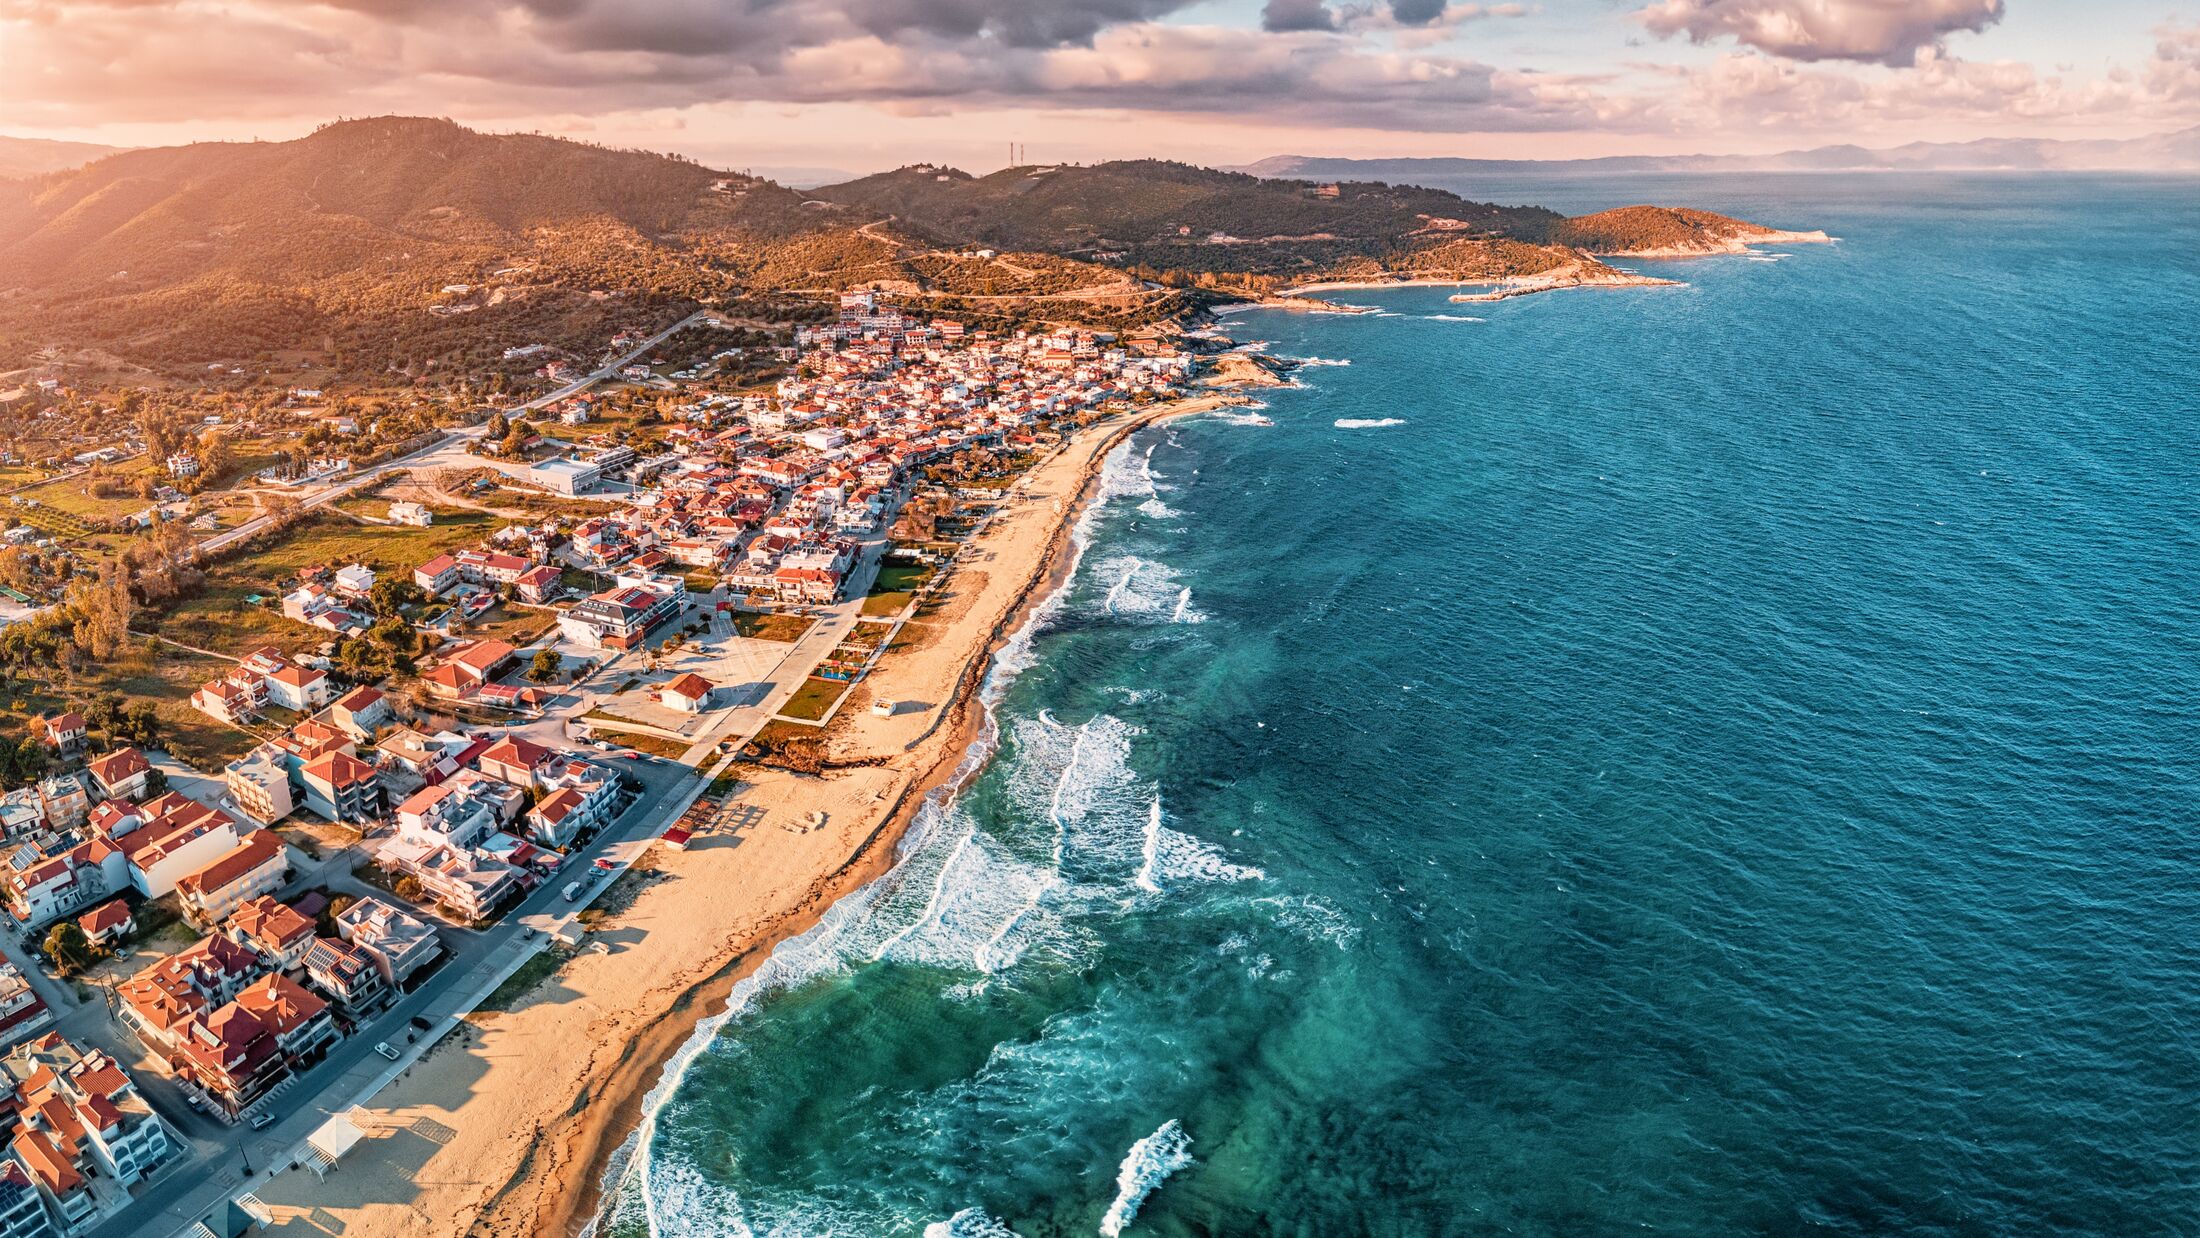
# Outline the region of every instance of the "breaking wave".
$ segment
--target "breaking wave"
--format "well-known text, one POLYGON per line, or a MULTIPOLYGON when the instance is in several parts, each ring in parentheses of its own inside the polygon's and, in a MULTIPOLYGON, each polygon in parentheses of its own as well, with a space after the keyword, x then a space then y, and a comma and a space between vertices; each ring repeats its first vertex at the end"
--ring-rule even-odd
POLYGON ((1117 1179, 1118 1193, 1100 1223, 1098 1232, 1105 1238, 1117 1238, 1135 1218, 1146 1199, 1167 1177, 1192 1163, 1190 1148, 1191 1141, 1178 1120, 1171 1118, 1151 1135, 1134 1143, 1120 1166, 1117 1179))
POLYGON ((1354 418, 1342 418, 1334 421, 1335 427, 1346 429, 1379 428, 1395 426, 1405 424, 1405 420, 1400 418, 1358 419, 1354 418))

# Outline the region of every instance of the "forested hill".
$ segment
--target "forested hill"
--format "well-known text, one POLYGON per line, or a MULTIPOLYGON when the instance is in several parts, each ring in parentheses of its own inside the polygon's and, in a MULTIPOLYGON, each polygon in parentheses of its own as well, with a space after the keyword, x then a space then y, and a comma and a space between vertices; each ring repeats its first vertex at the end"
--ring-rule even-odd
POLYGON ((1542 242, 1561 216, 1544 208, 1480 204, 1440 190, 1382 184, 1273 180, 1156 160, 1134 160, 1086 166, 1013 167, 983 177, 923 164, 816 190, 815 197, 895 217, 899 225, 944 244, 970 244, 1084 255, 1160 267, 1212 271, 1302 273, 1347 258, 1372 258, 1466 235, 1542 242))
POLYGON ((83 371, 147 368, 171 376, 321 365, 364 382, 431 383, 503 366, 505 349, 537 343, 583 356, 625 327, 658 327, 702 305, 780 322, 813 314, 848 286, 880 288, 913 308, 1003 325, 1043 321, 1122 327, 1181 317, 1205 301, 1320 279, 1493 278, 1597 267, 1581 251, 1617 234, 1611 220, 1593 227, 1539 207, 1494 206, 1430 188, 1268 179, 1159 161, 1014 168, 981 177, 932 166, 909 167, 808 193, 687 160, 536 135, 479 133, 439 119, 386 117, 338 122, 293 142, 207 143, 116 153, 81 167, 0 183, 0 374, 61 359, 83 371))

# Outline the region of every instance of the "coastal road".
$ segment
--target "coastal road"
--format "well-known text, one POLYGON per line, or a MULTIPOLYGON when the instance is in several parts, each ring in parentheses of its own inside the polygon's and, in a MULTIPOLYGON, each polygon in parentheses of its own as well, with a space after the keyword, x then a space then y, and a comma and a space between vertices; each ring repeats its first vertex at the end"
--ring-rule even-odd
MULTIPOLYGON (((447 929, 439 935, 451 957, 415 990, 330 1051, 328 1058, 292 1081, 262 1108, 285 1116, 267 1130, 255 1132, 243 1125, 221 1129, 214 1139, 194 1139, 184 1157, 160 1169, 153 1184, 124 1209, 84 1231, 85 1238, 130 1238, 184 1232, 213 1209, 301 1157, 305 1138, 331 1116, 345 1113, 380 1090, 432 1042, 409 1042, 416 1016, 444 1032, 589 901, 566 902, 561 891, 569 881, 583 880, 593 898, 616 876, 593 867, 598 858, 611 858, 624 870, 704 785, 691 768, 664 760, 617 761, 645 785, 620 818, 491 929, 478 933, 447 929), (390 1063, 373 1050, 385 1041, 406 1055, 400 1063, 390 1063)), ((210 1125, 196 1114, 163 1114, 179 1130, 202 1131, 210 1125)))

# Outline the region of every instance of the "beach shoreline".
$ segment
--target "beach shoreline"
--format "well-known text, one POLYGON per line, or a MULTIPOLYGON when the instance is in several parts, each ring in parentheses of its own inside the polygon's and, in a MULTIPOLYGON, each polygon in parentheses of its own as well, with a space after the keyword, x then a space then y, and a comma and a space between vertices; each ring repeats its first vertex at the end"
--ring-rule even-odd
MULTIPOLYGON (((1147 426, 1243 402, 1243 397, 1220 389, 1098 422, 1024 474, 1027 478, 1067 459, 1077 467, 1067 501, 1058 501, 1049 533, 1027 567, 1011 567, 1022 579, 1009 605, 991 617, 955 676, 955 688, 927 732, 903 744, 905 781, 836 868, 813 879, 802 900, 742 936, 732 955, 679 991, 621 1045, 611 1063, 584 1076, 580 1103, 539 1124, 524 1156, 482 1201, 480 1212, 454 1230, 489 1238, 516 1238, 522 1234, 580 1234, 603 1204, 603 1177, 616 1152, 641 1124, 642 1107, 669 1065, 705 1021, 724 1012, 736 986, 758 969, 777 946, 814 928, 833 904, 893 869, 903 840, 927 799, 960 776, 976 776, 984 762, 967 763, 973 745, 982 740, 989 709, 978 693, 1002 647, 1068 579, 1076 563, 1075 524, 1098 494, 1103 464, 1123 439, 1147 426)), ((464 1131, 466 1103, 451 1111, 454 1125, 464 1131)))

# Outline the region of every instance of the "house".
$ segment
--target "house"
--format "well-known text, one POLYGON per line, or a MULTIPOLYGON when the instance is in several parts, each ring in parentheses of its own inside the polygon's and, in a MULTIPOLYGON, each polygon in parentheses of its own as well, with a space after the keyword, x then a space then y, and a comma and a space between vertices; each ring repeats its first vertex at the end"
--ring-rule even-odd
POLYGON ((558 617, 560 629, 568 638, 587 648, 631 649, 643 642, 649 631, 679 614, 686 604, 685 583, 675 578, 642 578, 621 576, 615 587, 583 600, 558 617))
POLYGON ((193 693, 188 701, 194 709, 217 720, 235 725, 242 725, 258 717, 258 703, 254 693, 224 678, 208 682, 193 693))
MULTIPOLYGON (((282 973, 276 972, 262 977, 239 994, 232 1004, 248 1012, 271 1033, 287 1065, 294 1070, 302 1069, 315 1062, 341 1038, 328 1003, 282 973)), ((313 941, 309 931, 306 942, 313 941)))
POLYGON ((88 1179, 105 1178, 111 1189, 133 1187, 182 1149, 182 1143, 146 1103, 123 1068, 103 1051, 81 1049, 56 1032, 12 1048, 0 1063, 0 1086, 7 1086, 16 1126, 9 1173, 0 1178, 0 1234, 10 1238, 61 1230, 26 1228, 17 1185, 25 1178, 31 1180, 38 1199, 59 1218, 59 1226, 72 1227, 90 1217, 97 1208, 88 1179))
POLYGON ((83 784, 76 774, 61 774, 43 780, 39 783, 38 792, 47 823, 57 829, 66 829, 84 821, 89 813, 90 801, 83 784))
POLYGON ((512 662, 518 651, 503 641, 481 640, 469 643, 445 658, 442 663, 420 677, 432 693, 445 697, 458 698, 483 687, 512 662))
POLYGON ((448 553, 438 555, 415 568, 413 578, 415 585, 431 597, 438 596, 460 583, 461 579, 456 559, 448 553))
POLYGON ((394 711, 384 695, 373 687, 361 686, 339 697, 328 710, 328 721, 362 741, 370 739, 379 728, 394 721, 394 711))
POLYGON ((663 705, 690 713, 699 713, 705 708, 714 689, 710 683, 699 675, 690 672, 682 674, 658 688, 658 698, 663 705))
POLYGON ((168 1059, 179 1080, 232 1117, 261 1098, 289 1073, 288 1063, 271 1027, 252 1011, 232 1001, 203 1018, 193 1017, 182 1023, 168 1059))
POLYGON ((398 837, 434 844, 443 843, 470 849, 498 826, 494 808, 479 798, 468 795, 455 782, 447 781, 419 791, 403 802, 397 810, 398 837))
POLYGON ((464 921, 487 920, 509 901, 524 892, 520 869, 464 848, 401 835, 384 846, 381 856, 385 864, 418 880, 425 894, 464 921))
POLYGON ((363 564, 354 563, 337 570, 333 577, 334 588, 340 594, 355 599, 368 597, 375 582, 375 573, 363 564))
POLYGON ((340 1013, 354 1021, 383 1004, 394 992, 371 956, 363 949, 333 938, 319 937, 313 940, 303 959, 303 967, 308 980, 332 1000, 340 1013))
POLYGON ((53 1022, 52 1012, 34 990, 19 968, 12 962, 0 960, 0 1045, 11 1044, 31 1036, 53 1022))
POLYGON ((498 640, 487 639, 472 642, 446 658, 445 664, 457 667, 476 685, 492 680, 516 658, 517 650, 509 644, 498 640))
POLYGON ((514 585, 518 595, 524 601, 538 605, 546 603, 560 591, 562 586, 562 572, 553 565, 542 565, 530 569, 515 580, 514 585))
POLYGON ((481 773, 517 787, 533 786, 535 765, 552 753, 547 747, 521 737, 507 735, 481 754, 477 766, 481 773))
POLYGON ((390 504, 387 515, 391 522, 396 524, 417 527, 430 527, 433 522, 433 514, 431 510, 420 503, 409 501, 398 501, 390 504))
POLYGON ((327 703, 332 693, 328 676, 321 670, 299 666, 284 666, 265 677, 268 700, 282 707, 300 712, 314 710, 327 703))
POLYGON ((225 780, 233 803, 249 817, 264 826, 288 816, 294 807, 289 770, 282 749, 270 744, 263 744, 225 768, 225 780))
MULTIPOLYGON (((177 888, 180 882, 244 843, 246 833, 228 813, 210 808, 171 790, 137 807, 132 813, 141 824, 123 831, 132 818, 123 816, 108 836, 123 858, 126 880, 148 898, 157 898, 177 888)), ((113 812, 108 804, 101 809, 113 812)))
POLYGON ((573 841, 582 823, 579 810, 584 802, 581 793, 568 788, 561 788, 541 800, 528 814, 530 832, 540 843, 555 848, 563 848, 573 841))
POLYGON ((71 711, 42 719, 40 723, 47 744, 61 755, 68 756, 80 751, 87 741, 88 732, 85 718, 80 712, 71 711))
POLYGON ((31 1179, 22 1162, 16 1159, 0 1160, 0 1238, 59 1238, 60 1232, 48 1212, 44 1196, 31 1179))
POLYGON ((157 960, 114 988, 122 1021, 132 1028, 149 1049, 162 1053, 172 1050, 182 1038, 186 1024, 229 1002, 248 984, 268 970, 267 962, 254 950, 223 937, 209 935, 173 955, 157 960))
POLYGON ((379 899, 362 898, 337 916, 339 939, 365 952, 373 961, 387 983, 400 988, 441 956, 443 950, 433 930, 424 922, 379 899))
POLYGON ((298 773, 304 789, 303 803, 306 808, 330 821, 360 823, 380 817, 385 809, 383 792, 371 766, 355 757, 342 752, 329 752, 305 764, 298 773))
POLYGON ((136 748, 124 748, 93 759, 86 766, 103 798, 134 800, 144 795, 151 762, 136 748))
POLYGON ((253 948, 277 971, 297 970, 314 940, 315 930, 312 920, 270 895, 263 894, 243 903, 232 912, 223 927, 224 935, 234 942, 253 948))
POLYGON ((120 898, 113 898, 79 917, 77 922, 93 945, 100 948, 110 948, 127 938, 135 929, 134 918, 127 904, 120 898))

